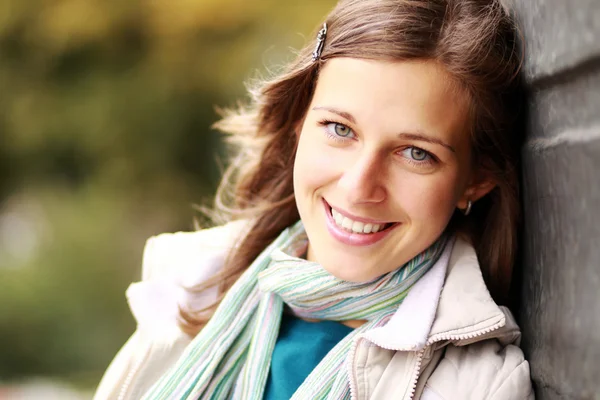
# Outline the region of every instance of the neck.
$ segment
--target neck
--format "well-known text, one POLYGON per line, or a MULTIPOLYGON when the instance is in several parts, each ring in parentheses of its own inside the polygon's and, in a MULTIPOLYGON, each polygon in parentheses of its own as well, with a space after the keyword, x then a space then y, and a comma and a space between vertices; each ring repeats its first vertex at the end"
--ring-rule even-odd
MULTIPOLYGON (((361 326, 368 321, 364 320, 348 320, 346 321, 338 321, 342 324, 353 329, 355 329, 361 326)), ((319 322, 321 321, 317 319, 301 318, 303 320, 308 322, 312 322, 314 323, 319 322)))

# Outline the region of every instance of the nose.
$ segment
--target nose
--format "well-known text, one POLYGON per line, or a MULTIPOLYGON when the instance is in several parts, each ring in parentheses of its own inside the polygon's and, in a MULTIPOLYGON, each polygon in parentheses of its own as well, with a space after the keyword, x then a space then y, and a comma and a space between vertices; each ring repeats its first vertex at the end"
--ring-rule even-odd
POLYGON ((385 167, 385 160, 382 159, 381 155, 374 152, 363 152, 357 157, 349 160, 338 182, 338 186, 345 193, 346 199, 350 204, 356 204, 379 203, 385 200, 387 192, 385 186, 385 178, 386 174, 385 167))

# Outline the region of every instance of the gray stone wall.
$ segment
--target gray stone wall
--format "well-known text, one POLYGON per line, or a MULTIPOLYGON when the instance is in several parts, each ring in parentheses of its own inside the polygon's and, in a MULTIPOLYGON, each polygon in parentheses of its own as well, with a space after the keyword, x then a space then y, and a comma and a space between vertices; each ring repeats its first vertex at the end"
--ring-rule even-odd
POLYGON ((530 362, 537 398, 543 400, 566 399, 600 399, 600 0, 511 0, 522 26, 526 47, 524 72, 529 90, 526 142, 523 149, 523 175, 524 226, 522 264, 522 304, 519 318, 524 334, 523 347, 530 362))

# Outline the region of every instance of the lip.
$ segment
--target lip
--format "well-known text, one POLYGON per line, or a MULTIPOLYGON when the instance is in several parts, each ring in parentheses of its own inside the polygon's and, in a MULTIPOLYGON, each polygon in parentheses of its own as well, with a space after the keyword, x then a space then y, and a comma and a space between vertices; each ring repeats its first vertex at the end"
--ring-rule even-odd
MULTIPOLYGON (((365 234, 360 234, 347 231, 337 226, 330 211, 331 206, 323 199, 323 205, 326 218, 326 225, 329 232, 334 239, 344 244, 354 246, 370 246, 380 241, 390 234, 401 223, 395 223, 387 229, 375 233, 365 234)), ((355 217, 336 208, 334 209, 342 214, 353 220, 368 223, 381 224, 386 223, 373 220, 355 217)))
MULTIPOLYGON (((378 224, 380 225, 385 224, 389 224, 390 222, 374 220, 360 217, 353 215, 350 213, 346 211, 330 205, 327 201, 323 199, 323 201, 328 208, 332 208, 342 215, 354 221, 362 222, 365 223, 378 224)), ((329 214, 329 210, 327 210, 328 212, 329 214)))

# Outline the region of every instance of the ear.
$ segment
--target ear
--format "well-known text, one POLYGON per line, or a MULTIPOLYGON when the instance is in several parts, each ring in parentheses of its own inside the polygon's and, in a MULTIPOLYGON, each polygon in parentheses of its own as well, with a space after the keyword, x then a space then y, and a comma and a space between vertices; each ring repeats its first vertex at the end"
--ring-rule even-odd
POLYGON ((477 178, 472 179, 457 203, 457 208, 462 210, 466 209, 469 201, 474 203, 494 189, 496 186, 496 182, 488 175, 484 176, 480 176, 477 178))

